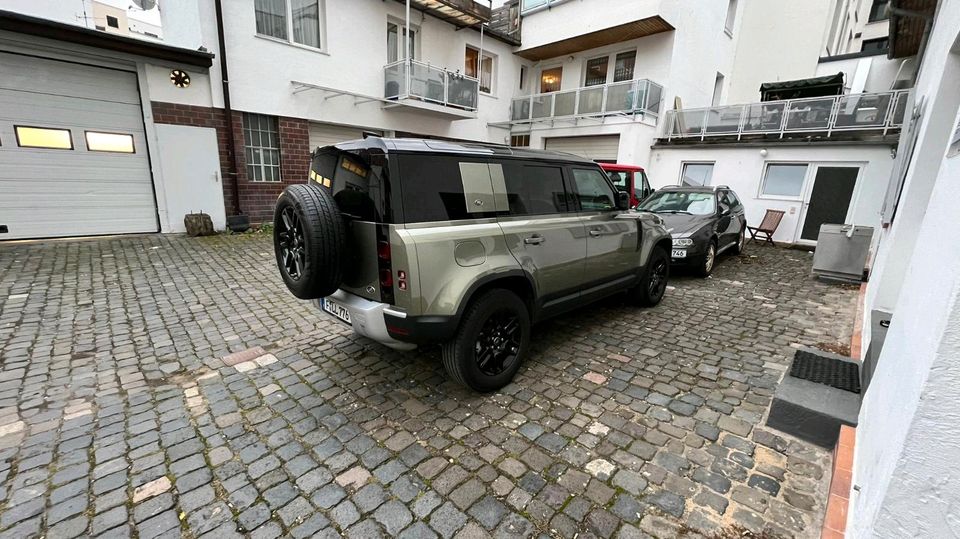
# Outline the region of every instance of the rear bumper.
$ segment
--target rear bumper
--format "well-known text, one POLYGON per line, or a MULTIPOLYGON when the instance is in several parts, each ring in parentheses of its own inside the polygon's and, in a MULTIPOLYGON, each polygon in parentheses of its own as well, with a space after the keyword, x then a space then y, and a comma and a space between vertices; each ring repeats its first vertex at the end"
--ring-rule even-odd
MULTIPOLYGON (((338 290, 329 296, 329 298, 346 308, 350 315, 352 329, 357 333, 392 348, 400 350, 411 350, 416 348, 416 344, 401 341, 393 338, 387 328, 384 311, 391 307, 386 304, 368 300, 342 290, 338 290)), ((340 323, 346 325, 344 322, 324 311, 322 307, 322 299, 317 299, 315 303, 321 312, 340 323)))

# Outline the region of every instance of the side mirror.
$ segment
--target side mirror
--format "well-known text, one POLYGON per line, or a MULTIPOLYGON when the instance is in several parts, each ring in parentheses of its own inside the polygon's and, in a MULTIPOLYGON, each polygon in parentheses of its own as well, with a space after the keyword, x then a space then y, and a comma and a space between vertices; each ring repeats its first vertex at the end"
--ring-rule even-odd
POLYGON ((622 191, 618 191, 617 208, 620 210, 628 210, 630 203, 630 193, 622 191))

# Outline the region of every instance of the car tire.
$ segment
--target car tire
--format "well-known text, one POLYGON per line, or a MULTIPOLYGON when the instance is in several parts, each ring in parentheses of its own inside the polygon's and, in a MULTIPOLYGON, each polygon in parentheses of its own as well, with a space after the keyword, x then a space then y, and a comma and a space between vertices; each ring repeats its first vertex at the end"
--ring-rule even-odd
POLYGON ((457 382, 479 392, 489 392, 497 390, 511 382, 522 362, 529 346, 531 323, 527 306, 521 298, 511 291, 503 289, 495 289, 485 292, 470 303, 461 319, 459 327, 453 339, 443 344, 442 351, 443 364, 449 375, 457 382))
POLYGON ((739 235, 737 241, 731 249, 733 253, 738 255, 742 253, 744 249, 745 245, 746 223, 744 222, 739 235))
POLYGON ((708 277, 712 272, 716 263, 717 249, 717 244, 715 240, 712 240, 708 245, 706 254, 703 257, 697 269, 697 274, 702 277, 708 277))
POLYGON ((287 187, 278 198, 275 209, 273 234, 276 262, 285 285, 299 299, 314 299, 330 295, 338 289, 343 279, 346 249, 346 224, 332 196, 322 187, 311 184, 298 184, 287 187))
POLYGON ((640 306, 651 307, 657 305, 662 299, 665 293, 670 271, 670 257, 667 251, 661 247, 654 247, 652 251, 642 278, 640 284, 630 291, 631 299, 640 306))

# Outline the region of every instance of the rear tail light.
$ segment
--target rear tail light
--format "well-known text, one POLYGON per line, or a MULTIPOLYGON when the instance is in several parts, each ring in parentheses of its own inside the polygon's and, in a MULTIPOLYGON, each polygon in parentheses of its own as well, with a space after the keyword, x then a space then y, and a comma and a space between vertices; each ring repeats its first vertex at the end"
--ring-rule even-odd
POLYGON ((380 260, 389 262, 391 258, 391 248, 389 242, 383 241, 379 241, 377 250, 378 252, 378 256, 380 260))
POLYGON ((378 270, 380 289, 380 300, 385 303, 390 304, 394 304, 393 273, 391 259, 391 246, 389 240, 389 228, 385 225, 377 226, 377 246, 378 270))
POLYGON ((393 283, 392 273, 391 273, 390 269, 381 269, 379 274, 380 276, 380 283, 382 288, 388 288, 392 287, 393 283))

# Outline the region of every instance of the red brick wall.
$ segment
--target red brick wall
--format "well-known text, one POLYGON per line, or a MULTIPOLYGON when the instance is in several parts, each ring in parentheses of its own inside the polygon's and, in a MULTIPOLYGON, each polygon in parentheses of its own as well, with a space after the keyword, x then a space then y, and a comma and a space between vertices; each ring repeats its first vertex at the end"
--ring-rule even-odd
MULTIPOLYGON (((237 175, 239 186, 241 212, 249 217, 253 224, 272 221, 274 205, 277 197, 287 185, 302 183, 306 180, 310 165, 309 129, 308 120, 285 117, 278 117, 281 151, 281 182, 250 182, 247 177, 245 163, 244 140, 242 125, 242 112, 234 110, 233 127, 238 167, 237 175)), ((151 102, 155 123, 214 128, 217 134, 225 203, 227 215, 234 215, 232 182, 230 172, 232 167, 228 150, 229 144, 226 116, 222 109, 160 102, 151 102)))

